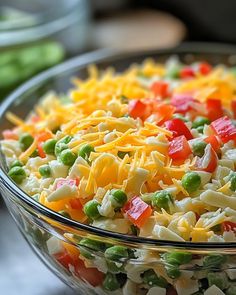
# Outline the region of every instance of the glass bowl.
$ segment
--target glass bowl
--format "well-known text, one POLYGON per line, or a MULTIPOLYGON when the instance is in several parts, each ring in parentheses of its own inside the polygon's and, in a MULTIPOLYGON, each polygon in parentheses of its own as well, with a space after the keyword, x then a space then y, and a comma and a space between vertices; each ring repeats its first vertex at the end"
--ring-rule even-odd
POLYGON ((83 50, 88 46, 89 14, 89 8, 87 0, 36 0, 32 1, 22 0, 1 0, 0 7, 0 99, 2 98, 14 88, 21 83, 39 72, 57 64, 62 61, 65 55, 74 55, 83 50))
MULTIPOLYGON (((219 294, 236 295, 236 243, 198 243, 166 241, 135 237, 104 230, 76 222, 48 209, 27 195, 8 178, 4 157, 1 153, 0 164, 0 184, 2 195, 9 210, 17 225, 29 244, 46 265, 60 278, 79 293, 84 294, 119 294, 130 295, 135 294, 164 295, 219 294), (122 257, 117 252, 117 246, 122 246, 123 252, 122 257), (104 250, 116 246, 108 251, 104 250)), ((86 66, 91 63, 96 63, 100 69, 113 65, 117 71, 122 71, 132 63, 142 62, 146 57, 152 57, 164 63, 170 55, 178 55, 181 60, 187 63, 199 60, 206 60, 213 64, 221 63, 232 66, 236 64, 236 48, 231 46, 215 44, 186 44, 174 49, 131 54, 123 54, 111 52, 107 50, 90 53, 73 59, 47 71, 26 83, 18 89, 3 102, 0 108, 0 132, 11 126, 6 119, 6 112, 11 111, 23 119, 42 95, 51 90, 55 90, 60 93, 69 89, 71 77, 76 76, 84 79, 87 75, 86 66)))

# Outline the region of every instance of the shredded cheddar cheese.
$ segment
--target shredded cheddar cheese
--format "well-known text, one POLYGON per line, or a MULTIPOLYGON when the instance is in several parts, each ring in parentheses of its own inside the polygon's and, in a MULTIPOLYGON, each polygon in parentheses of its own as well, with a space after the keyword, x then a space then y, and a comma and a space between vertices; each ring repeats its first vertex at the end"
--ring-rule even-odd
POLYGON ((34 111, 24 120, 9 112, 6 118, 14 125, 15 139, 5 138, 1 143, 10 168, 13 158, 21 161, 24 169, 20 178, 13 175, 23 189, 33 196, 35 191, 40 195, 39 202, 58 212, 64 210, 72 219, 109 228, 115 220, 125 220, 123 229, 115 228, 114 230, 131 234, 131 225, 138 227, 142 236, 179 241, 203 242, 216 238, 223 239, 222 226, 219 232, 214 232, 214 227, 236 219, 224 210, 236 210, 235 185, 234 183, 236 158, 235 145, 236 141, 235 110, 230 107, 236 92, 236 78, 230 70, 223 67, 215 67, 207 66, 208 72, 201 72, 199 64, 190 65, 191 75, 184 71, 185 65, 177 63, 179 70, 178 77, 171 77, 168 63, 161 65, 152 60, 148 60, 140 65, 134 65, 122 73, 118 73, 111 68, 101 72, 94 64, 88 68, 89 76, 85 81, 78 78, 73 78, 74 88, 66 95, 58 95, 53 92, 46 94, 35 107, 34 111), (86 203, 97 201, 97 213, 101 221, 86 215, 86 203), (113 196, 117 190, 126 197, 123 204, 113 196), (46 138, 39 142, 37 138, 42 131, 50 134, 50 139, 46 138), (30 145, 21 138, 26 134, 30 139, 30 145), (227 163, 227 169, 218 168, 227 163), (27 148, 21 148, 25 143, 27 148))

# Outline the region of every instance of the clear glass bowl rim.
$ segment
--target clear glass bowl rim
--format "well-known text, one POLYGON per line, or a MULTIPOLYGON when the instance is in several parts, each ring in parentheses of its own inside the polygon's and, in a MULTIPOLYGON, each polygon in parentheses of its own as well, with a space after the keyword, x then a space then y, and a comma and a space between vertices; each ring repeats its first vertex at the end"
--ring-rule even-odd
MULTIPOLYGON (((37 84, 45 82, 50 78, 54 78, 62 73, 70 72, 72 70, 85 68, 90 63, 110 62, 129 58, 130 57, 138 57, 143 56, 150 57, 154 54, 166 54, 171 55, 200 53, 201 54, 207 53, 210 54, 220 54, 220 53, 232 55, 236 54, 236 46, 227 44, 194 42, 188 43, 186 42, 174 48, 131 53, 132 52, 119 52, 114 50, 106 49, 98 50, 75 57, 40 74, 25 83, 10 94, 0 105, 0 117, 4 116, 8 109, 14 101, 30 89, 34 88, 37 84)), ((33 199, 24 192, 10 179, 0 166, 0 186, 9 191, 19 199, 24 204, 28 206, 37 213, 49 218, 65 226, 84 231, 87 233, 101 237, 114 239, 123 243, 131 243, 137 246, 148 246, 169 247, 192 250, 202 250, 213 251, 221 249, 227 251, 231 251, 236 248, 236 243, 219 243, 205 242, 201 243, 185 242, 178 242, 166 240, 162 240, 139 237, 135 237, 105 230, 87 225, 65 217, 54 211, 53 211, 39 203, 33 199)), ((0 161, 2 156, 4 155, 0 155, 0 161)))
POLYGON ((0 30, 0 48, 4 48, 8 46, 13 46, 35 41, 40 40, 57 33, 66 28, 76 23, 79 19, 88 14, 88 3, 84 0, 72 0, 68 1, 62 0, 64 1, 63 5, 57 7, 57 15, 51 15, 50 12, 39 12, 36 18, 36 22, 31 25, 21 25, 19 22, 18 27, 14 27, 9 26, 6 30, 0 30))

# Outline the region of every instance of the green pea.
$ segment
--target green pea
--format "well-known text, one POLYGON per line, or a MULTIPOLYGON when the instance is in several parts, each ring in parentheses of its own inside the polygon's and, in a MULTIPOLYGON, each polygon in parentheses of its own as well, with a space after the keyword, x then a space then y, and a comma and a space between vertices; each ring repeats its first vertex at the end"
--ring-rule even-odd
POLYGON ((178 267, 179 266, 169 266, 167 267, 166 268, 166 272, 169 277, 173 279, 176 279, 180 277, 181 273, 181 272, 178 267))
POLYGON ((90 145, 88 144, 84 144, 86 145, 81 146, 78 154, 80 156, 86 160, 88 160, 91 152, 94 152, 94 148, 90 145))
POLYGON ((108 260, 106 261, 107 267, 109 271, 110 272, 114 274, 116 274, 124 271, 124 265, 122 263, 118 263, 108 260))
POLYGON ((100 206, 100 204, 95 200, 91 200, 87 202, 84 207, 84 212, 90 219, 95 220, 99 218, 100 216, 101 218, 101 216, 98 209, 100 206))
POLYGON ((210 286, 215 285, 222 290, 226 289, 228 286, 228 280, 226 274, 223 272, 212 272, 208 273, 207 277, 209 285, 210 286))
POLYGON ((69 219, 71 219, 71 218, 70 214, 66 211, 65 210, 61 210, 60 212, 59 210, 59 214, 60 214, 65 217, 69 219))
POLYGON ((60 155, 60 160, 64 165, 72 167, 71 166, 73 165, 77 158, 77 155, 70 150, 71 149, 66 149, 62 151, 60 155))
POLYGON ((80 250, 80 254, 86 258, 89 259, 94 259, 94 257, 92 253, 90 252, 97 252, 104 251, 105 247, 105 244, 101 242, 95 240, 87 239, 89 238, 84 238, 79 242, 80 250))
POLYGON ((21 184, 26 177, 26 173, 23 167, 16 166, 16 167, 11 168, 8 173, 9 177, 11 177, 13 181, 17 183, 17 184, 21 184))
POLYGON ((43 146, 42 146, 45 153, 50 155, 54 155, 55 153, 55 146, 57 142, 55 139, 50 139, 43 143, 43 146))
POLYGON ((56 156, 58 157, 63 150, 68 149, 68 143, 71 141, 72 137, 70 136, 65 136, 65 137, 58 141, 55 146, 55 150, 54 151, 56 156))
POLYGON ((51 176, 51 170, 49 166, 49 165, 46 164, 39 167, 39 172, 42 177, 47 178, 51 176))
POLYGON ((228 295, 235 295, 236 293, 236 286, 231 286, 226 290, 225 294, 228 295))
POLYGON ((117 154, 120 159, 123 159, 126 155, 130 156, 130 153, 128 152, 117 151, 119 152, 117 154))
POLYGON ((145 271, 142 276, 143 276, 143 282, 148 285, 151 286, 158 286, 164 288, 166 288, 168 284, 168 282, 162 277, 157 276, 157 275, 153 269, 148 269, 150 270, 145 271))
POLYGON ((103 282, 103 288, 108 291, 114 291, 120 288, 120 285, 115 275, 111 273, 107 273, 105 278, 103 282))
POLYGON ((22 167, 23 165, 23 163, 21 161, 17 160, 13 161, 13 162, 10 166, 10 168, 17 167, 22 167))
POLYGON ((33 150, 35 151, 30 155, 31 158, 35 158, 35 157, 39 156, 38 151, 38 149, 33 150))
POLYGON ((125 192, 121 190, 113 190, 111 193, 110 199, 111 203, 114 208, 120 208, 124 206, 124 205, 127 201, 127 196, 125 192))
POLYGON ((236 190, 236 175, 235 175, 231 177, 230 182, 230 189, 235 192, 236 190))
POLYGON ((122 246, 118 246, 120 245, 116 246, 113 246, 107 249, 106 248, 105 255, 104 253, 106 259, 119 262, 120 260, 127 259, 129 257, 129 253, 127 248, 122 246))
POLYGON ((208 125, 212 122, 207 118, 202 116, 198 116, 193 122, 192 124, 192 128, 196 128, 206 125, 208 125))
POLYGON ((32 144, 34 140, 34 139, 30 134, 26 133, 25 133, 21 135, 19 139, 20 146, 23 151, 27 150, 32 144))
POLYGON ((207 143, 203 141, 199 141, 201 142, 197 142, 193 144, 192 148, 194 156, 202 157, 204 155, 205 149, 207 145, 207 143))
POLYGON ((187 252, 180 252, 174 251, 176 252, 167 253, 163 255, 165 262, 171 265, 180 265, 189 263, 192 259, 192 254, 187 252))
POLYGON ((184 122, 189 122, 189 120, 182 115, 177 113, 173 115, 173 118, 176 118, 182 120, 184 122))
POLYGON ((152 200, 152 205, 154 208, 158 208, 160 209, 162 208, 166 210, 169 210, 169 205, 172 201, 172 195, 167 191, 163 190, 163 191, 158 192, 153 195, 152 200))
POLYGON ((171 67, 167 70, 166 77, 172 79, 177 79, 181 76, 179 76, 180 71, 180 67, 178 66, 174 66, 172 67, 171 67))
POLYGON ((194 172, 188 172, 183 176, 181 181, 184 188, 185 189, 190 193, 192 193, 198 190, 201 185, 201 178, 198 173, 194 172))
POLYGON ((226 262, 227 258, 225 255, 217 254, 210 254, 212 255, 205 256, 203 260, 203 266, 207 268, 214 268, 212 267, 218 268, 224 263, 226 262))
POLYGON ((204 126, 200 126, 196 128, 198 132, 198 133, 203 134, 204 130, 204 126))

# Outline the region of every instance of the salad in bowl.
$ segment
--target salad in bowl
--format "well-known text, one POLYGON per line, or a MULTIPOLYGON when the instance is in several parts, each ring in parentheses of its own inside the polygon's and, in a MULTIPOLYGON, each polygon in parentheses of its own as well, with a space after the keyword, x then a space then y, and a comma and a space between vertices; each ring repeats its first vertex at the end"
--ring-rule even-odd
POLYGON ((235 68, 221 64, 212 64, 203 59, 187 63, 171 55, 165 62, 150 58, 119 71, 110 66, 102 69, 93 64, 88 64, 88 78, 71 77, 73 85, 67 92, 45 91, 25 117, 21 117, 12 110, 5 112, 5 116, 12 126, 2 131, 1 149, 5 162, 5 170, 13 185, 28 196, 28 205, 32 201, 34 205, 54 212, 58 218, 79 225, 83 228, 70 228, 69 224, 59 224, 49 216, 37 215, 31 220, 32 213, 21 213, 24 221, 21 225, 35 245, 53 265, 68 276, 71 285, 84 289, 83 294, 106 294, 189 295, 194 294, 217 295, 236 295, 236 257, 234 252, 236 239, 236 81, 235 68), (85 234, 86 227, 95 231, 85 234), (143 241, 152 241, 147 248, 143 241), (104 238, 101 232, 109 234, 104 238), (215 251, 208 251, 216 246, 215 251), (95 236, 96 231, 101 233, 95 236))

